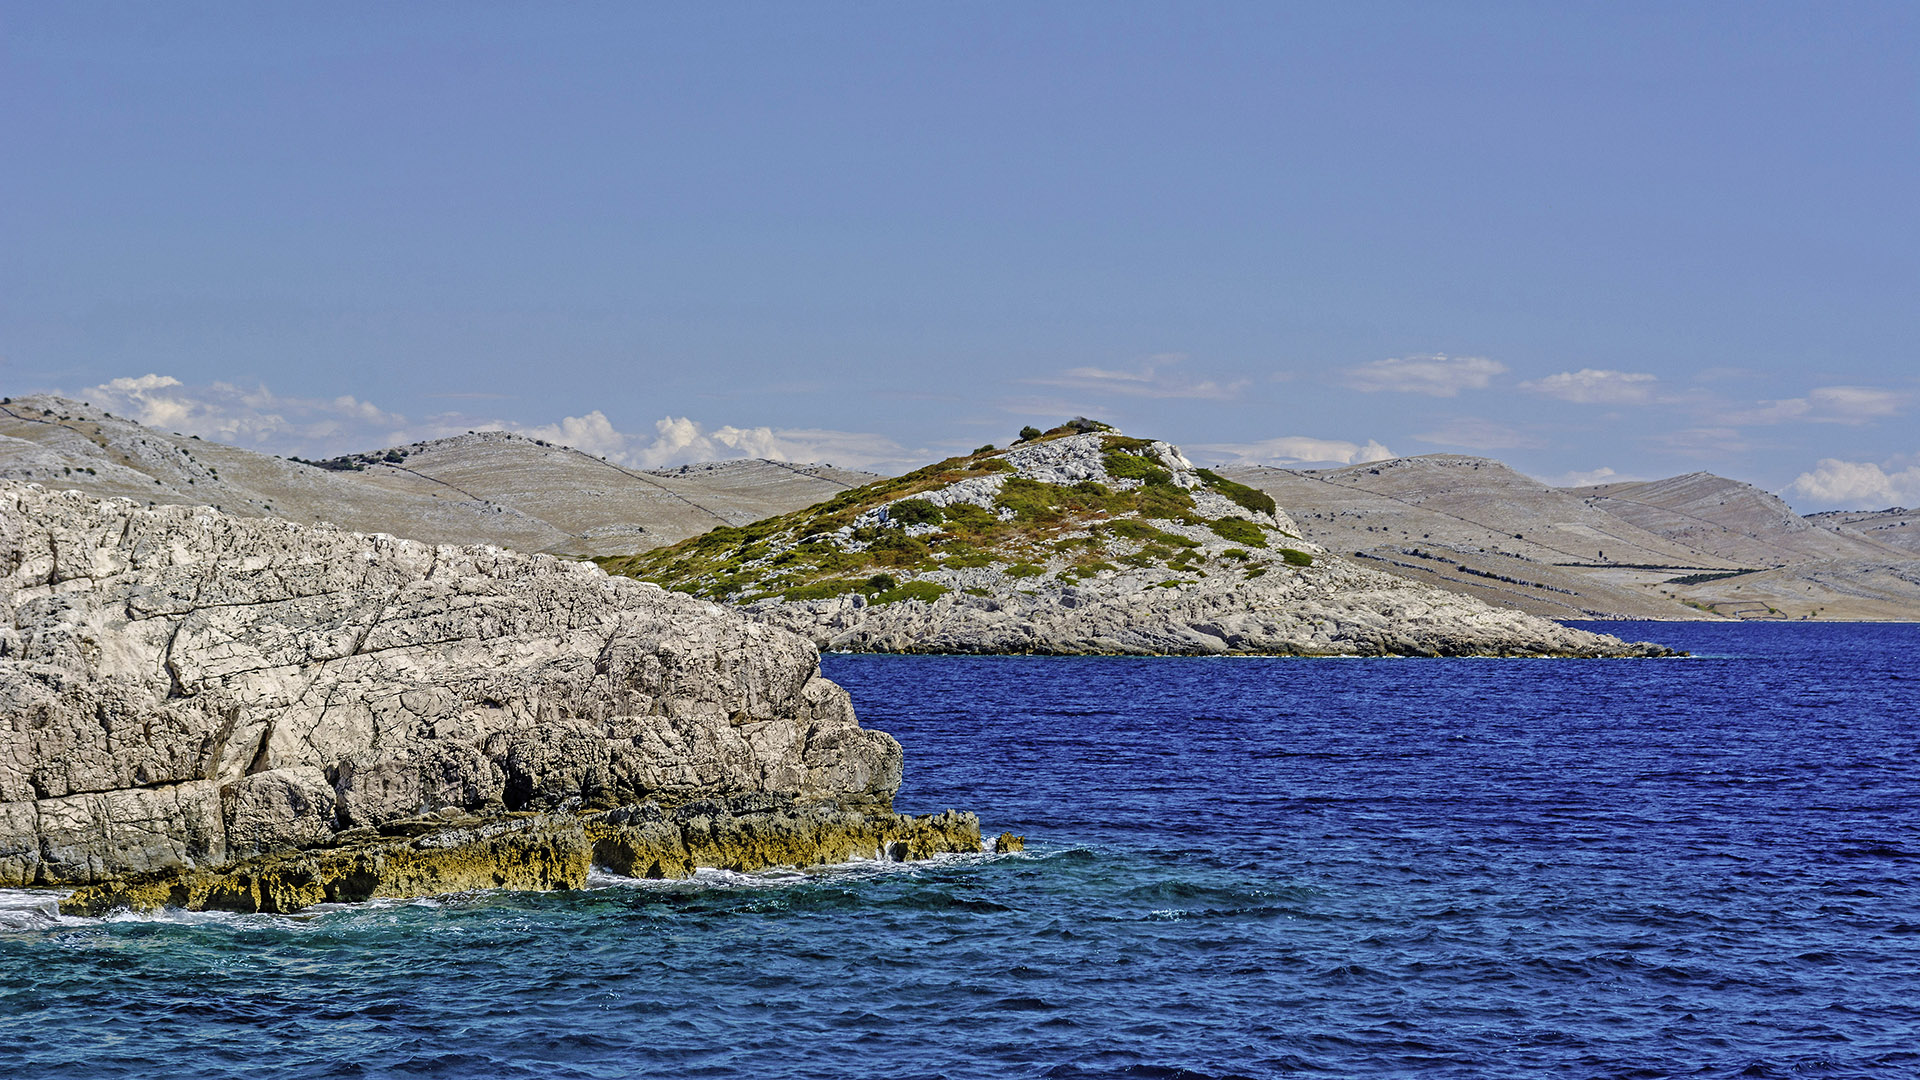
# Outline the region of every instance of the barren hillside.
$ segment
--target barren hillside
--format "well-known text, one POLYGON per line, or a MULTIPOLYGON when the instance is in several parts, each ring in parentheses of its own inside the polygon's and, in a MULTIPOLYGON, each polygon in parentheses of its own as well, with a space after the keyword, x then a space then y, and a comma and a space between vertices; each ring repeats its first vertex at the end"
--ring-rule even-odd
POLYGON ((573 449, 503 432, 482 432, 342 457, 316 465, 152 429, 67 399, 39 395, 0 402, 0 476, 156 504, 206 504, 243 516, 275 516, 301 522, 330 521, 347 528, 438 542, 485 542, 515 549, 577 555, 628 553, 678 541, 722 524, 741 524, 808 506, 875 477, 871 474, 822 466, 751 460, 711 463, 658 472, 625 468, 573 449))

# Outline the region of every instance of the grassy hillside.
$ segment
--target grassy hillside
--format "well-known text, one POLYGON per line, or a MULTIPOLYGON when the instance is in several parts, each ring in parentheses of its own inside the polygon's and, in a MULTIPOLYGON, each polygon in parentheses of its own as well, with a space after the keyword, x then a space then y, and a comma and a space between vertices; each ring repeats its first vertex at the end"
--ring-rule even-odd
POLYGON ((705 597, 739 603, 769 598, 804 600, 858 593, 880 603, 909 599, 932 600, 955 587, 982 594, 998 588, 1033 589, 1146 570, 1170 585, 1209 574, 1259 576, 1273 559, 1298 567, 1311 563, 1311 554, 1279 547, 1279 540, 1295 536, 1277 522, 1272 496, 1187 465, 1172 447, 1123 435, 1083 419, 1001 450, 989 447, 851 490, 809 508, 738 527, 722 527, 675 545, 634 555, 596 559, 605 569, 705 597), (1032 461, 1048 442, 1077 438, 1078 470, 1104 476, 1062 484, 1034 478, 1013 459, 1032 461))

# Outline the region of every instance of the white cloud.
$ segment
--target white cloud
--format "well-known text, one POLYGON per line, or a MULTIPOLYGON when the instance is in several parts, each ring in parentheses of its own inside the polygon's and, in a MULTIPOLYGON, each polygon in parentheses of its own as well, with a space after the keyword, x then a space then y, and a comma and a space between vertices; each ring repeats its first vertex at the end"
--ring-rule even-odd
POLYGON ((1529 448, 1540 448, 1546 445, 1540 438, 1500 423, 1475 417, 1460 417, 1449 420, 1439 429, 1430 432, 1415 434, 1415 438, 1432 444, 1478 450, 1529 448))
POLYGON ((1651 374, 1624 372, 1615 370, 1586 368, 1575 372, 1565 372, 1518 384, 1521 389, 1575 403, 1590 404, 1638 404, 1650 400, 1657 377, 1651 374))
POLYGON ((1895 471, 1888 471, 1898 466, 1869 462, 1854 462, 1827 458, 1820 460, 1812 471, 1802 474, 1787 486, 1788 491, 1821 508, 1876 509, 1897 504, 1910 505, 1920 504, 1920 466, 1911 466, 1895 471))
POLYGON ((1612 482, 1624 482, 1630 479, 1610 467, 1602 467, 1594 470, 1584 471, 1573 471, 1549 477, 1534 477, 1550 487, 1561 488, 1583 487, 1612 482))
POLYGON ((851 468, 885 468, 919 463, 919 456, 883 435, 823 429, 778 429, 765 426, 742 428, 729 425, 710 430, 689 418, 668 416, 656 422, 654 439, 645 443, 630 438, 617 454, 599 450, 614 461, 652 468, 703 461, 743 458, 764 458, 794 462, 826 462, 851 468))
POLYGON ((1841 385, 1815 388, 1802 397, 1760 401, 1746 407, 1724 407, 1713 416, 1714 421, 1732 426, 1765 425, 1796 421, 1858 425, 1898 415, 1911 398, 1909 394, 1879 388, 1841 385))
POLYGON ((1185 354, 1159 354, 1146 359, 1137 370, 1112 370, 1089 366, 1075 367, 1053 376, 1024 380, 1030 384, 1109 392, 1125 396, 1158 399, 1186 399, 1231 400, 1249 384, 1246 380, 1223 384, 1210 380, 1187 379, 1167 370, 1185 361, 1185 354))
POLYGON ((171 376, 152 374, 118 379, 79 392, 80 399, 159 430, 182 433, 271 453, 321 458, 482 430, 503 430, 572 447, 623 465, 653 468, 704 461, 756 457, 798 462, 828 462, 850 468, 888 468, 917 465, 925 455, 877 434, 829 430, 723 426, 712 429, 687 417, 664 417, 648 432, 624 433, 599 409, 542 426, 460 413, 442 413, 417 422, 346 394, 328 399, 283 397, 261 386, 248 389, 222 382, 192 387, 171 376))
POLYGON ((1504 364, 1482 357, 1448 357, 1441 354, 1387 359, 1359 365, 1348 370, 1344 381, 1349 387, 1369 393, 1383 391, 1416 393, 1439 397, 1455 397, 1462 389, 1485 389, 1493 377, 1508 371, 1504 364))
POLYGON ((1191 455, 1216 464, 1264 465, 1287 466, 1306 464, 1356 464, 1384 460, 1396 456, 1386 447, 1374 439, 1362 444, 1300 436, 1272 438, 1254 443, 1200 444, 1186 448, 1191 455))
POLYGON ((405 440, 405 418, 348 395, 328 399, 279 396, 261 385, 250 389, 224 382, 193 388, 170 376, 149 373, 141 377, 120 378, 80 391, 79 397, 107 411, 126 416, 147 426, 272 452, 316 452, 319 445, 338 445, 352 438, 363 444, 386 445, 405 440))
POLYGON ((1651 442, 1688 455, 1710 457, 1745 452, 1753 448, 1736 429, 1724 427, 1696 427, 1657 434, 1650 438, 1651 442))
POLYGON ((1877 388, 1853 386, 1831 386, 1813 389, 1808 395, 1817 414, 1815 418, 1829 422, 1852 423, 1864 423, 1874 419, 1897 415, 1909 398, 1906 394, 1877 388))

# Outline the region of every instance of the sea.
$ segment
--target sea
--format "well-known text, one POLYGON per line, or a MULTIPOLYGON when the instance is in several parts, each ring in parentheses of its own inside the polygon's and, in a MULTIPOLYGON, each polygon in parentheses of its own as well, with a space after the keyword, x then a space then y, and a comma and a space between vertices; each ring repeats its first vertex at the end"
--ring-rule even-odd
POLYGON ((170 912, 91 919, 58 917, 45 893, 0 893, 0 1049, 9 1077, 904 1078, 1551 1077, 1920 1077, 1920 626, 1908 624, 1614 623, 1582 625, 1691 651, 1677 660, 1315 659, 826 656, 826 673, 849 689, 864 723, 898 736, 908 755, 901 810, 972 809, 988 830, 1025 836, 1025 852, 648 882, 598 876, 586 891, 551 894, 489 892, 262 916, 170 912))

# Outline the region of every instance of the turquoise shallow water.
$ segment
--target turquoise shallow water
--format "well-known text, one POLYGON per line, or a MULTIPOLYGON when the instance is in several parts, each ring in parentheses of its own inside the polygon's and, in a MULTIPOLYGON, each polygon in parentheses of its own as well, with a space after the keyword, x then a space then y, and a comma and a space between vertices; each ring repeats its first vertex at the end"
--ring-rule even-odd
POLYGON ((18 1076, 479 1076, 1406 1077, 1920 1076, 1920 810, 1918 626, 1640 624, 1621 629, 1699 653, 1683 661, 1416 661, 827 657, 827 673, 850 688, 865 723, 896 733, 909 751, 902 809, 967 808, 1030 839, 1027 854, 650 884, 607 879, 580 894, 482 894, 273 917, 54 918, 32 894, 0 896, 0 1034, 18 1076))

